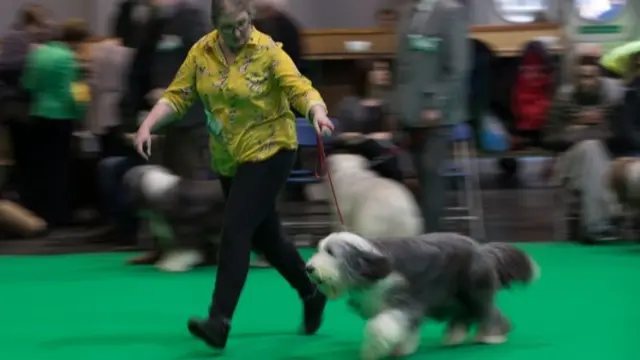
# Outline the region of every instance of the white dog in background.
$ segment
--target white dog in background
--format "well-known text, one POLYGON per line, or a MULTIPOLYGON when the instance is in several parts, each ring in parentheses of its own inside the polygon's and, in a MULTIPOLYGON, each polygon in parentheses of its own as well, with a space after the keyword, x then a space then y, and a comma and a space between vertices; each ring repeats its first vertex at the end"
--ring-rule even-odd
MULTIPOLYGON (((423 217, 413 194, 403 184, 380 176, 368 168, 369 163, 367 159, 359 155, 351 154, 335 154, 327 158, 328 171, 330 171, 339 207, 343 217, 345 227, 351 231, 366 238, 415 236, 423 233, 423 217)), ((337 220, 336 210, 332 203, 333 219, 337 220)), ((324 179, 328 186, 328 179, 324 179)))
POLYGON ((508 288, 515 283, 530 283, 538 277, 538 267, 527 254, 515 247, 502 243, 481 244, 468 237, 453 233, 434 233, 417 236, 369 240, 350 232, 332 233, 320 242, 317 253, 307 262, 306 271, 322 292, 334 300, 346 294, 350 308, 367 321, 361 352, 361 360, 377 360, 392 356, 409 356, 419 348, 421 324, 427 319, 448 323, 445 339, 447 346, 464 343, 471 328, 477 325, 476 343, 498 344, 506 341, 511 328, 508 318, 498 309, 494 300, 498 291, 508 288))
POLYGON ((157 269, 168 272, 185 272, 205 262, 217 245, 211 244, 211 239, 220 232, 224 208, 224 199, 222 189, 219 181, 198 181, 184 179, 172 173, 165 168, 153 165, 142 165, 129 170, 125 175, 124 180, 130 191, 136 206, 139 210, 146 212, 149 220, 151 233, 159 242, 164 254, 156 264, 157 269))
POLYGON ((607 184, 611 192, 615 195, 618 202, 621 205, 629 212, 638 213, 640 210, 640 159, 629 157, 624 157, 616 159, 612 162, 608 170, 607 179, 607 184))

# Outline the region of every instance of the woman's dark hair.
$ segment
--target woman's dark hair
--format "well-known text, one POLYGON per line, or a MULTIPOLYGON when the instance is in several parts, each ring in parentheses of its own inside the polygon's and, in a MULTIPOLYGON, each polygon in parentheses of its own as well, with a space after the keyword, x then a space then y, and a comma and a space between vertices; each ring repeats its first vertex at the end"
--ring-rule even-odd
POLYGON ((381 59, 368 59, 366 60, 360 60, 355 63, 355 73, 353 87, 356 96, 361 97, 365 97, 371 84, 370 83, 370 75, 372 71, 376 68, 376 64, 384 63, 390 67, 389 61, 381 59))
POLYGON ((16 20, 15 27, 21 29, 32 26, 41 27, 46 26, 45 11, 44 6, 37 4, 27 4, 22 7, 18 13, 16 20))
POLYGON ((590 55, 580 55, 578 59, 578 65, 581 66, 600 66, 600 59, 598 56, 590 55))
POLYGON ((210 15, 213 25, 217 27, 217 21, 220 15, 230 10, 241 11, 246 11, 252 19, 255 12, 254 9, 254 0, 211 0, 211 10, 210 15))
POLYGON ((89 35, 88 27, 86 21, 79 19, 69 19, 63 23, 60 29, 60 41, 68 43, 80 43, 85 41, 88 39, 89 35))

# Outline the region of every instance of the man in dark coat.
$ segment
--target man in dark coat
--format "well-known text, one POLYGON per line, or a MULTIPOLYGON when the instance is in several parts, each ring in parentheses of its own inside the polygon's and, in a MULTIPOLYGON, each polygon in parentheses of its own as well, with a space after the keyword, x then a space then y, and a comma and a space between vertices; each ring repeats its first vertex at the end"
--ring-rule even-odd
MULTIPOLYGON (((134 45, 136 50, 126 82, 128 91, 123 97, 120 105, 123 125, 119 132, 135 131, 140 113, 151 108, 162 95, 165 88, 170 84, 190 49, 197 41, 209 31, 205 14, 195 0, 148 0, 123 3, 115 31, 128 43, 134 45), (139 38, 133 39, 137 34, 130 34, 132 27, 127 19, 135 19, 144 24, 135 32, 139 33, 139 38)), ((198 100, 181 120, 163 129, 164 135, 161 158, 162 165, 181 177, 187 179, 194 179, 205 165, 204 153, 203 149, 206 143, 205 115, 203 107, 198 100)), ((157 252, 152 252, 141 258, 132 260, 135 264, 154 262, 158 257, 157 252)), ((121 177, 127 169, 126 166, 115 173, 121 177)))

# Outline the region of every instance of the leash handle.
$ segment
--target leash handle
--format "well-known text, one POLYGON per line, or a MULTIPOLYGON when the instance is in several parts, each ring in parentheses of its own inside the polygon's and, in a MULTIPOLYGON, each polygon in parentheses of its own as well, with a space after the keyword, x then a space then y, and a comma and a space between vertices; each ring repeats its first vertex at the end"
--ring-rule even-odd
POLYGON ((337 200, 337 196, 335 190, 330 171, 328 171, 326 163, 326 154, 322 136, 319 132, 317 135, 316 133, 317 145, 317 161, 315 173, 316 178, 321 179, 325 172, 329 183, 335 208, 342 228, 345 228, 345 224, 343 216, 337 200))

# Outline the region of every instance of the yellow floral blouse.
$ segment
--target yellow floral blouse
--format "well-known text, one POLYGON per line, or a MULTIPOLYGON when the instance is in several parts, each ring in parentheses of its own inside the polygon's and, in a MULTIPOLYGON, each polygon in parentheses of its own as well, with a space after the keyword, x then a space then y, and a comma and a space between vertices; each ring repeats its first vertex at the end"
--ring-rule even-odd
POLYGON ((232 65, 227 63, 220 47, 217 31, 213 31, 198 41, 192 48, 173 81, 164 94, 162 100, 168 102, 180 118, 199 96, 207 113, 207 125, 210 136, 209 145, 213 169, 223 176, 233 176, 239 163, 261 161, 267 159, 282 149, 297 149, 297 140, 294 115, 290 109, 290 102, 301 114, 307 114, 313 105, 325 105, 320 95, 312 86, 311 82, 302 76, 288 55, 281 49, 281 45, 254 28, 248 42, 238 54, 232 65))

